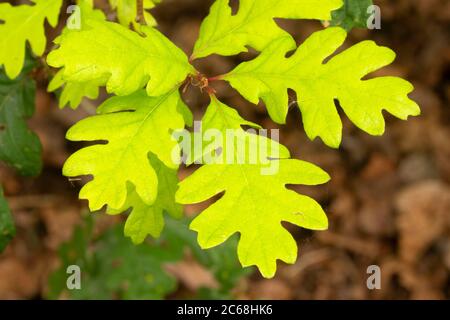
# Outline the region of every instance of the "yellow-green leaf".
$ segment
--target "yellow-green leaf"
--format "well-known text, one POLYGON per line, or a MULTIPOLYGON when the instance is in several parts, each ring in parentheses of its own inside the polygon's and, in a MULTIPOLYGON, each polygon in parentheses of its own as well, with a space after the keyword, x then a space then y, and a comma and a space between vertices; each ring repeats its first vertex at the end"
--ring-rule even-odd
POLYGON ((256 104, 261 98, 265 103, 272 119, 279 123, 284 123, 288 110, 288 88, 297 92, 297 101, 301 111, 306 132, 312 140, 319 136, 328 146, 339 147, 342 137, 342 125, 334 100, 338 100, 345 113, 356 126, 372 135, 384 134, 385 122, 381 111, 385 110, 397 117, 405 120, 410 116, 420 115, 420 107, 407 96, 414 88, 409 82, 397 77, 380 77, 367 80, 363 78, 372 72, 391 63, 395 58, 395 53, 388 48, 378 46, 372 41, 363 41, 336 55, 326 62, 323 61, 330 57, 343 43, 346 37, 345 29, 334 27, 313 34, 300 46, 292 56, 286 57, 292 46, 289 39, 280 39, 273 42, 254 60, 243 63, 223 77, 249 101, 256 104))
POLYGON ((64 70, 60 69, 50 82, 47 89, 49 92, 53 92, 62 87, 61 93, 59 99, 59 106, 61 109, 68 105, 73 109, 76 109, 80 104, 83 98, 86 97, 90 99, 96 99, 99 94, 99 88, 105 81, 104 79, 100 79, 83 82, 64 82, 63 77, 64 70))
POLYGON ((289 150, 280 144, 263 135, 256 134, 257 132, 250 133, 246 131, 242 130, 242 126, 248 126, 254 130, 263 129, 257 124, 243 119, 236 110, 220 102, 215 96, 211 96, 212 101, 205 114, 202 120, 202 127, 200 132, 194 132, 191 137, 191 144, 182 144, 187 166, 193 163, 202 164, 207 160, 211 162, 225 162, 229 158, 243 162, 252 160, 253 163, 263 162, 267 164, 265 160, 268 157, 277 158, 281 157, 286 158, 290 156, 289 150), (256 151, 252 156, 247 152, 239 154, 234 152, 234 148, 227 147, 226 143, 228 143, 236 148, 245 148, 256 151), (199 140, 207 140, 202 143, 198 143, 199 140), (227 137, 234 141, 226 141, 227 137), (220 136, 219 138, 215 132, 219 132, 220 136))
POLYGON ((171 131, 184 128, 185 124, 183 116, 179 111, 179 106, 183 103, 177 90, 171 92, 159 97, 150 97, 146 95, 145 90, 141 90, 129 96, 109 98, 97 111, 101 114, 82 120, 71 128, 67 134, 67 139, 74 141, 106 141, 106 144, 97 144, 85 148, 72 155, 66 162, 63 169, 64 175, 71 177, 86 175, 92 175, 93 179, 80 190, 80 198, 89 200, 89 205, 92 211, 98 210, 106 205, 113 209, 119 210, 125 205, 128 184, 132 185, 143 202, 149 205, 153 204, 157 196, 158 182, 156 173, 148 160, 149 152, 154 153, 168 168, 177 169, 180 159, 174 159, 179 153, 179 146, 172 136, 171 131))
MULTIPOLYGON (((320 205, 316 201, 286 188, 287 184, 317 185, 329 181, 329 175, 316 166, 303 161, 284 158, 290 155, 281 151, 280 158, 269 161, 278 168, 269 174, 263 174, 262 170, 268 163, 218 163, 206 164, 182 182, 176 196, 177 201, 183 204, 200 203, 224 192, 222 197, 194 219, 190 228, 198 232, 198 241, 201 247, 205 249, 217 246, 236 233, 240 233, 238 252, 239 259, 244 267, 254 265, 258 267, 264 277, 270 278, 274 276, 276 269, 276 261, 279 259, 287 263, 294 263, 297 257, 297 245, 291 234, 282 226, 281 222, 288 222, 307 229, 324 230, 328 225, 328 220, 320 205)), ((213 123, 219 131, 229 127, 229 123, 236 123, 228 112, 208 111, 215 114, 214 121, 203 124, 209 129, 213 123)), ((213 99, 208 109, 228 107, 213 99)))
POLYGON ((4 21, 0 26, 0 66, 4 65, 5 71, 9 78, 14 79, 19 75, 24 64, 26 43, 28 41, 34 54, 40 56, 43 54, 46 46, 46 39, 44 25, 46 18, 48 22, 53 28, 58 24, 59 12, 62 4, 62 0, 31 0, 34 5, 25 5, 13 6, 8 3, 0 3, 0 21, 4 21))
POLYGON ((277 25, 274 18, 298 19, 308 19, 331 20, 331 11, 342 7, 342 0, 240 0, 238 12, 234 16, 228 0, 216 0, 211 8, 210 13, 202 24, 198 41, 196 42, 192 58, 199 58, 214 54, 229 56, 247 51, 247 45, 260 51, 272 41, 281 37, 287 37, 291 47, 295 48, 295 42, 289 34, 277 25))
POLYGON ((164 226, 164 222, 163 213, 166 212, 174 218, 181 218, 183 213, 182 206, 175 202, 175 193, 177 189, 178 180, 177 175, 177 171, 167 167, 153 155, 150 155, 149 160, 158 177, 158 194, 155 202, 151 205, 145 204, 132 187, 129 187, 127 199, 125 205, 119 210, 108 209, 108 214, 119 214, 131 208, 132 209, 126 222, 124 231, 126 236, 130 237, 135 244, 143 243, 148 234, 157 239, 163 230, 164 226))
MULTIPOLYGON (((76 109, 79 105, 84 97, 91 99, 96 99, 99 94, 99 87, 106 83, 108 77, 106 76, 102 78, 90 80, 82 82, 74 81, 66 81, 63 75, 65 70, 61 69, 56 74, 50 82, 47 89, 50 92, 54 92, 61 88, 61 92, 59 98, 59 107, 63 108, 68 104, 72 109, 76 109)), ((69 19, 79 19, 79 29, 71 29, 66 26, 63 30, 63 34, 74 32, 78 32, 81 30, 86 28, 85 22, 91 19, 96 19, 102 21, 106 19, 103 12, 94 8, 92 0, 78 0, 77 3, 79 11, 75 11, 69 19)))
POLYGON ((83 29, 77 32, 70 32, 64 33, 55 41, 60 47, 50 53, 47 59, 49 65, 58 68, 64 68, 62 76, 65 82, 85 82, 103 79, 108 92, 118 95, 127 95, 147 86, 147 93, 151 96, 161 96, 172 90, 183 82, 188 74, 194 71, 185 54, 156 29, 143 25, 141 29, 143 36, 118 24, 97 19, 86 19, 83 29))

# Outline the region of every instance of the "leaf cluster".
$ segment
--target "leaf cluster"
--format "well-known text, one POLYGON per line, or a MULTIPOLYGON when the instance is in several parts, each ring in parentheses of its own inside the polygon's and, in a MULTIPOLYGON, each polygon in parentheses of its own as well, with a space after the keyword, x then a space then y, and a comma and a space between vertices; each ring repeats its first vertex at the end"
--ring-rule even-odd
MULTIPOLYGON (((243 119, 236 110, 219 99, 205 77, 193 65, 194 60, 214 55, 231 56, 253 49, 260 53, 255 59, 241 63, 228 73, 210 78, 216 81, 226 81, 245 99, 254 104, 264 103, 272 120, 280 124, 286 123, 289 105, 288 89, 294 90, 306 133, 311 140, 318 137, 328 146, 338 149, 343 138, 339 107, 357 127, 372 135, 381 135, 385 129, 384 110, 403 120, 420 114, 419 106, 408 97, 414 87, 404 79, 390 76, 372 77, 372 73, 393 62, 396 53, 371 41, 363 41, 340 51, 349 28, 360 25, 370 2, 331 0, 240 0, 234 13, 228 0, 216 0, 200 28, 199 35, 190 57, 158 30, 148 11, 143 14, 148 24, 138 25, 132 13, 137 11, 136 2, 129 0, 109 0, 116 11, 119 23, 108 21, 103 13, 94 8, 92 0, 78 0, 82 16, 78 30, 66 28, 54 41, 55 46, 45 59, 49 66, 59 69, 49 85, 49 91, 60 91, 60 106, 77 107, 84 97, 96 99, 102 86, 111 96, 98 107, 97 114, 82 120, 67 131, 67 139, 91 144, 73 154, 64 165, 63 174, 68 177, 91 176, 90 180, 81 189, 79 198, 88 200, 91 211, 104 210, 112 215, 130 211, 124 232, 136 245, 145 242, 147 236, 159 237, 163 230, 165 212, 176 219, 182 216, 182 204, 192 204, 222 196, 191 221, 190 228, 198 233, 198 241, 203 250, 217 246, 239 233, 238 256, 242 266, 256 265, 264 277, 274 277, 277 260, 294 264, 298 250, 295 240, 282 223, 286 222, 311 230, 325 230, 329 224, 322 207, 314 200, 289 189, 289 185, 317 185, 326 183, 330 178, 326 172, 311 163, 292 158, 288 149, 271 138, 245 131, 245 127, 260 129, 259 125, 243 119), (203 129, 212 129, 222 134, 233 128, 238 142, 229 144, 217 141, 198 150, 202 160, 206 155, 214 161, 202 163, 196 172, 178 184, 177 174, 183 152, 193 157, 172 134, 192 125, 193 115, 183 100, 182 89, 193 79, 200 79, 202 90, 210 95, 210 103, 202 119, 203 129), (276 19, 311 19, 330 22, 334 26, 315 32, 299 46, 290 34, 279 26, 276 19), (267 156, 254 162, 248 161, 254 155, 247 151, 240 158, 236 156, 239 143, 265 151, 267 156), (233 161, 223 162, 225 156, 233 161)), ((27 144, 34 139, 23 128, 23 119, 31 114, 25 98, 32 95, 30 86, 15 80, 23 64, 26 41, 35 55, 42 55, 45 47, 44 21, 55 27, 62 1, 34 0, 35 6, 0 5, 1 32, 6 35, 0 42, 0 62, 12 83, 7 84, 19 92, 11 97, 6 93, 0 116, 12 118, 27 144), (33 33, 14 25, 14 21, 28 15, 26 25, 33 33), (3 54, 7 45, 13 45, 8 54, 3 54)), ((23 155, 6 148, 0 155, 19 169, 17 158, 31 161, 38 148, 19 147, 23 155)), ((151 253, 139 246, 132 250, 124 244, 124 254, 136 254, 126 258, 139 264, 159 265, 148 257, 151 253)), ((105 248, 99 255, 107 262, 114 258, 114 253, 105 248)), ((142 9, 150 9, 158 2, 147 0, 142 9)), ((162 281, 171 282, 155 268, 162 281)), ((187 164, 197 163, 196 154, 187 164)), ((135 277, 128 273, 122 277, 135 277)))

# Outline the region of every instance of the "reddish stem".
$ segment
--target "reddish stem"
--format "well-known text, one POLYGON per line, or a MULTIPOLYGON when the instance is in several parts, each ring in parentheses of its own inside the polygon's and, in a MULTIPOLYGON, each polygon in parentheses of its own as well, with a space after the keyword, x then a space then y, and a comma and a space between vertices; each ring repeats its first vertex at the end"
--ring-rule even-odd
POLYGON ((223 80, 223 77, 226 75, 220 75, 216 76, 208 78, 208 81, 211 82, 223 80))

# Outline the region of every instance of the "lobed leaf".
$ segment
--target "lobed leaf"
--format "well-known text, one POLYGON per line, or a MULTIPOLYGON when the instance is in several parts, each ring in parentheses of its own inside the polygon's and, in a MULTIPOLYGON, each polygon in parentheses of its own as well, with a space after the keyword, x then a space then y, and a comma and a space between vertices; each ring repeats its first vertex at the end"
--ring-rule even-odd
POLYGON ((159 97, 150 97, 146 95, 145 90, 141 90, 131 95, 122 97, 113 97, 104 102, 97 111, 101 114, 82 120, 67 132, 67 139, 74 141, 106 141, 106 144, 98 144, 82 149, 71 156, 66 162, 63 169, 63 174, 70 177, 85 175, 93 175, 93 180, 87 183, 80 191, 80 198, 89 200, 89 205, 92 211, 100 209, 103 205, 107 205, 112 209, 120 210, 124 207, 127 196, 127 189, 130 182, 137 194, 148 205, 153 204, 156 198, 158 187, 158 181, 156 173, 149 161, 148 157, 150 152, 154 154, 168 167, 174 169, 178 167, 179 159, 173 159, 180 153, 178 144, 172 137, 172 131, 184 128, 186 122, 179 108, 186 108, 177 90, 168 93, 159 97))
POLYGON ((68 105, 73 109, 76 109, 80 104, 83 98, 86 97, 90 99, 94 99, 98 98, 99 92, 99 88, 105 81, 104 79, 100 79, 92 80, 84 82, 67 82, 63 80, 63 76, 64 70, 60 69, 50 82, 47 88, 48 92, 53 92, 62 87, 62 90, 59 99, 59 106, 61 109, 68 105))
POLYGON ((104 84, 108 92, 118 95, 129 95, 147 85, 147 95, 158 97, 165 94, 177 87, 183 82, 188 74, 194 71, 185 54, 156 29, 146 26, 141 27, 142 36, 116 23, 94 19, 88 19, 84 22, 84 26, 81 31, 63 33, 55 42, 60 46, 48 55, 47 61, 50 66, 63 69, 62 78, 68 82, 86 82, 104 79, 104 84))
POLYGON ((205 113, 202 122, 202 127, 200 132, 194 132, 191 137, 191 144, 182 146, 187 166, 194 163, 203 164, 207 161, 219 163, 227 161, 228 158, 234 161, 259 163, 270 166, 267 157, 278 158, 288 158, 290 154, 288 149, 282 145, 277 143, 264 135, 255 134, 257 129, 263 129, 257 124, 243 119, 236 110, 220 102, 215 96, 211 96, 212 101, 210 106, 205 113), (254 155, 234 152, 234 148, 244 148, 249 151, 253 149, 254 155), (249 126, 254 132, 252 133, 242 130, 242 126, 249 126), (232 135, 232 141, 225 141, 228 135, 232 135), (219 132, 222 138, 218 138, 215 132, 219 132), (197 143, 204 140, 211 143, 197 143), (233 148, 229 147, 232 143, 233 148))
MULTIPOLYGON (((72 109, 76 109, 80 104, 83 98, 86 97, 90 99, 96 99, 99 94, 99 88, 108 80, 107 76, 82 82, 76 81, 67 81, 64 76, 64 69, 60 69, 50 82, 47 88, 48 92, 54 92, 61 88, 62 88, 59 98, 59 106, 62 110, 68 104, 72 109)), ((101 10, 94 9, 93 0, 78 0, 77 3, 79 11, 75 11, 69 19, 80 19, 79 24, 80 30, 87 28, 86 22, 90 19, 95 19, 101 21, 105 21, 105 16, 101 10)), ((66 34, 72 32, 79 32, 79 29, 71 29, 66 26, 61 33, 66 34)))
POLYGON ((193 59, 205 57, 212 54, 216 54, 228 56, 247 51, 247 45, 261 52, 272 41, 279 38, 287 38, 292 48, 295 48, 295 41, 289 34, 278 26, 273 18, 300 19, 308 19, 331 20, 331 11, 342 7, 342 0, 240 0, 238 12, 234 16, 228 0, 216 0, 201 26, 199 38, 196 43, 192 57, 193 59))
MULTIPOLYGON (((198 242, 203 249, 214 247, 222 243, 235 233, 240 233, 240 239, 238 247, 238 255, 243 267, 254 265, 258 267, 264 277, 271 278, 275 275, 277 258, 288 263, 294 263, 297 256, 297 245, 290 233, 280 223, 284 221, 292 223, 301 227, 317 230, 327 229, 327 218, 319 204, 310 198, 299 194, 286 188, 286 184, 298 184, 313 185, 325 183, 329 180, 329 176, 321 169, 309 163, 297 160, 284 158, 270 160, 271 164, 276 164, 278 169, 270 174, 262 174, 263 163, 214 163, 204 165, 192 175, 180 183, 180 187, 176 195, 177 202, 184 204, 198 203, 224 192, 223 197, 197 216, 191 224, 191 229, 198 232, 198 242)), ((222 118, 215 118, 214 125, 218 127, 228 127, 227 123, 233 120, 224 112, 216 112, 217 116, 222 118)), ((208 109, 222 109, 224 105, 213 99, 208 109)), ((285 157, 290 155, 283 153, 279 154, 285 157)))
POLYGON ((325 62, 343 43, 346 37, 345 29, 334 27, 313 34, 300 46, 292 56, 286 57, 291 48, 290 40, 284 38, 274 41, 256 59, 241 64, 228 74, 223 77, 250 102, 257 104, 260 98, 264 101, 272 119, 278 123, 284 123, 288 110, 288 89, 293 89, 297 94, 298 105, 302 113, 305 130, 311 140, 320 137, 328 146, 339 147, 342 137, 342 124, 334 101, 338 100, 341 107, 353 123, 361 129, 372 135, 382 135, 385 129, 385 122, 381 111, 385 110, 397 117, 405 120, 410 116, 420 115, 420 107, 407 96, 413 89, 412 84, 398 77, 380 77, 368 80, 362 79, 372 72, 391 63, 395 57, 395 53, 388 48, 378 46, 372 41, 363 41, 332 57, 329 61, 325 62))
POLYGON ((31 49, 34 54, 39 56, 43 55, 46 45, 46 39, 44 25, 46 19, 53 28, 57 26, 62 0, 30 0, 35 5, 25 5, 13 6, 8 3, 0 3, 0 21, 4 21, 0 26, 0 66, 4 65, 7 76, 12 79, 16 78, 19 74, 24 64, 25 56, 26 42, 29 42, 31 49))
POLYGON ((157 197, 154 203, 151 205, 146 204, 139 196, 134 189, 129 187, 128 192, 127 199, 123 207, 118 210, 109 209, 107 212, 110 214, 118 214, 132 208, 126 222, 124 231, 126 236, 130 237, 134 244, 138 244, 143 243, 148 234, 155 238, 159 238, 164 227, 164 222, 163 213, 166 212, 171 216, 175 218, 181 218, 183 214, 183 207, 175 202, 175 193, 177 189, 178 180, 177 175, 177 171, 167 167, 153 155, 150 155, 149 160, 152 167, 156 171, 158 182, 158 186, 157 197))

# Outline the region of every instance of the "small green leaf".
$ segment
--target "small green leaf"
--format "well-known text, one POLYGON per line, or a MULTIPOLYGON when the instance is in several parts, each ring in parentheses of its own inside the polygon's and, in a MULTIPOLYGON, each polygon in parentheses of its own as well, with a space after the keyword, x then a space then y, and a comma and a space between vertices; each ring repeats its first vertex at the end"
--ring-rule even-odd
POLYGON ((174 252, 180 252, 180 261, 187 249, 189 249, 197 262, 208 269, 215 277, 219 284, 219 288, 204 288, 198 292, 200 299, 233 299, 232 290, 241 278, 249 274, 253 271, 251 267, 243 269, 238 260, 236 250, 238 243, 237 237, 233 237, 224 243, 211 250, 202 250, 197 241, 196 233, 188 229, 191 219, 185 218, 181 220, 176 220, 168 218, 166 222, 166 228, 160 241, 162 245, 174 252))
POLYGON ((87 277, 85 277, 96 269, 95 264, 96 261, 91 257, 92 250, 89 250, 90 241, 93 236, 93 226, 94 220, 93 216, 89 215, 84 220, 82 225, 76 227, 71 238, 68 242, 62 244, 58 249, 58 255, 61 262, 61 267, 49 275, 47 297, 49 299, 58 299, 61 293, 67 289, 67 279, 68 275, 66 271, 68 266, 72 265, 76 265, 84 272, 82 290, 75 290, 69 291, 75 295, 79 294, 83 298, 87 292, 95 295, 98 300, 105 294, 99 285, 98 287, 91 281, 85 281, 87 277), (86 289, 85 285, 89 287, 86 289))
MULTIPOLYGON (((60 69, 50 82, 47 88, 48 92, 54 92, 61 88, 62 88, 59 98, 59 107, 63 108, 68 104, 72 109, 76 109, 79 105, 84 97, 91 99, 96 99, 99 94, 99 87, 103 85, 109 78, 106 76, 102 78, 85 81, 84 82, 68 81, 63 77, 64 69, 60 69)), ((71 18, 80 18, 80 28, 84 29, 88 26, 84 24, 91 19, 95 19, 103 22, 105 19, 103 12, 94 8, 92 0, 78 0, 77 4, 79 8, 79 12, 74 12, 71 18), (74 16, 79 14, 79 16, 74 16)), ((63 30, 63 35, 72 32, 79 32, 79 29, 70 29, 66 26, 63 30)))
POLYGON ((143 36, 124 27, 119 24, 95 19, 87 19, 81 31, 75 32, 65 32, 54 41, 60 46, 48 55, 47 61, 49 65, 58 68, 63 68, 63 80, 67 82, 88 82, 103 79, 108 92, 118 95, 129 95, 147 85, 147 93, 151 96, 160 96, 165 94, 177 87, 183 82, 188 74, 194 72, 194 68, 189 63, 185 54, 156 29, 143 25, 141 29, 143 36))
MULTIPOLYGON (((327 218, 319 204, 310 198, 299 194, 286 188, 286 184, 296 184, 313 185, 325 183, 329 180, 329 176, 321 169, 309 163, 292 159, 269 160, 272 165, 276 165, 277 170, 269 174, 262 174, 263 164, 216 163, 204 165, 192 175, 180 183, 180 187, 176 195, 177 202, 184 204, 200 203, 225 191, 223 197, 200 214, 191 224, 191 229, 198 232, 198 240, 201 247, 205 249, 214 247, 222 243, 235 233, 240 233, 238 252, 239 259, 244 267, 255 265, 259 268, 264 277, 270 278, 274 276, 276 269, 276 260, 280 259, 288 263, 294 263, 297 256, 297 246, 295 241, 288 231, 281 225, 282 220, 308 229, 323 230, 328 226, 327 218)), ((215 118, 214 125, 219 128, 227 128, 230 119, 227 112, 216 112, 217 116, 222 118, 215 118)), ((214 99, 208 109, 216 109, 224 107, 214 99)), ((282 152, 280 156, 289 156, 282 152)), ((206 122, 205 127, 211 127, 206 122)), ((223 150, 226 154, 230 150, 223 150)))
POLYGON ((0 253, 5 249, 7 245, 14 236, 16 231, 10 210, 6 201, 3 194, 3 190, 0 185, 0 253))
POLYGON ((378 46, 372 41, 363 41, 336 55, 324 64, 324 60, 333 54, 345 41, 346 31, 338 26, 314 33, 302 44, 293 55, 287 58, 286 55, 291 49, 290 39, 280 39, 273 42, 254 60, 243 63, 223 77, 250 102, 257 104, 261 98, 265 103, 272 119, 278 123, 284 123, 288 110, 288 88, 296 90, 298 103, 301 111, 306 132, 311 140, 320 137, 329 147, 339 147, 342 137, 342 123, 338 114, 334 100, 338 100, 344 111, 353 123, 363 130, 373 135, 380 135, 384 133, 385 123, 382 112, 384 110, 405 121, 409 116, 416 116, 420 114, 420 109, 416 103, 407 97, 414 88, 408 81, 395 77, 380 77, 368 80, 362 80, 370 73, 393 62, 396 54, 388 48, 378 46))
POLYGON ((93 243, 93 248, 89 247, 92 237, 91 231, 86 227, 77 229, 72 240, 60 248, 59 252, 62 262, 62 267, 52 274, 49 279, 49 298, 54 299, 58 298, 62 292, 66 291, 66 268, 70 265, 78 265, 82 271, 82 285, 80 290, 72 290, 68 293, 72 299, 161 299, 176 289, 176 280, 163 269, 165 263, 179 260, 179 253, 169 254, 164 249, 154 245, 144 244, 136 246, 123 236, 122 225, 117 225, 109 230, 93 243))
POLYGON ((367 28, 367 23, 370 16, 368 12, 369 6, 373 5, 373 0, 344 0, 344 6, 338 10, 337 10, 332 13, 332 17, 331 26, 339 26, 349 31, 354 28, 367 28))
POLYGON ((76 109, 80 104, 83 98, 86 97, 90 99, 96 99, 99 94, 99 88, 105 81, 104 79, 100 79, 83 82, 67 82, 63 80, 63 76, 64 70, 62 69, 58 71, 58 72, 50 82, 47 90, 50 92, 55 92, 58 88, 63 87, 60 95, 59 102, 59 106, 62 110, 68 103, 72 109, 76 109))
POLYGON ((71 240, 60 247, 59 254, 62 266, 49 276, 49 284, 48 299, 58 299, 64 291, 70 299, 162 299, 175 290, 177 285, 175 279, 165 271, 165 264, 181 261, 189 250, 198 262, 209 269, 216 278, 219 284, 218 288, 210 290, 208 297, 232 298, 230 292, 240 278, 248 274, 249 270, 242 270, 236 258, 236 249, 237 243, 235 238, 216 249, 205 252, 198 246, 194 232, 187 229, 188 219, 176 220, 168 218, 166 227, 160 239, 149 241, 137 246, 131 244, 129 240, 123 237, 121 225, 115 225, 99 237, 92 236, 94 217, 89 214, 84 225, 77 228, 71 240), (82 283, 81 290, 73 290, 67 291, 66 285, 67 277, 66 268, 70 265, 78 265, 82 272, 82 283))
POLYGON ((183 115, 178 111, 183 103, 177 90, 171 92, 159 97, 150 97, 146 95, 145 90, 141 90, 129 96, 110 98, 97 109, 100 114, 83 120, 71 128, 67 134, 67 139, 74 141, 107 141, 107 144, 98 144, 82 149, 71 156, 66 162, 63 169, 63 174, 70 177, 85 175, 93 175, 93 180, 87 183, 80 191, 80 198, 89 200, 89 205, 92 211, 98 210, 107 204, 111 209, 121 210, 124 206, 127 196, 127 187, 130 182, 139 196, 148 205, 153 204, 157 196, 158 184, 157 176, 149 161, 148 157, 150 152, 154 154, 168 167, 174 169, 178 168, 179 159, 173 159, 179 156, 179 146, 171 134, 171 130, 183 129, 185 125, 183 115))
POLYGON ((164 264, 175 260, 178 256, 167 251, 163 248, 146 244, 136 246, 123 237, 122 226, 111 230, 104 235, 101 243, 98 243, 97 259, 103 267, 100 272, 104 273, 105 283, 109 293, 116 291, 124 299, 160 299, 176 289, 176 281, 173 276, 167 273, 163 268, 164 264))
POLYGON ((132 209, 125 225, 125 235, 131 238, 134 244, 141 244, 149 234, 155 238, 159 238, 164 227, 163 211, 175 218, 181 218, 183 214, 183 207, 175 202, 175 193, 177 189, 178 180, 177 175, 177 171, 167 167, 153 155, 150 155, 150 163, 157 175, 158 181, 158 189, 156 201, 151 206, 144 203, 135 191, 129 187, 127 199, 125 205, 119 210, 108 209, 108 214, 119 214, 131 208, 132 209))
POLYGON ((28 41, 32 50, 35 55, 40 56, 44 53, 46 42, 44 23, 46 19, 53 28, 57 26, 62 0, 31 0, 35 5, 26 5, 12 6, 8 3, 0 3, 0 21, 5 21, 0 26, 0 66, 4 65, 7 76, 12 79, 16 78, 19 74, 24 64, 25 56, 26 42, 28 41))
POLYGON ((260 51, 276 38, 287 37, 292 47, 295 48, 295 42, 291 36, 277 25, 274 18, 298 19, 308 19, 331 20, 331 11, 342 7, 342 0, 323 0, 319 1, 303 0, 240 0, 238 13, 233 15, 228 0, 216 0, 211 8, 210 13, 205 19, 201 26, 199 38, 195 45, 193 59, 205 57, 212 54, 216 54, 228 56, 247 51, 248 46, 260 51))
POLYGON ((31 132, 27 126, 26 119, 33 115, 35 108, 35 82, 26 74, 35 66, 32 62, 28 60, 21 75, 16 80, 10 80, 1 69, 0 72, 0 160, 15 168, 21 175, 32 176, 38 175, 42 168, 41 151, 42 148, 39 139, 35 134, 31 132))

